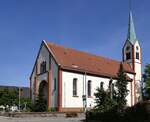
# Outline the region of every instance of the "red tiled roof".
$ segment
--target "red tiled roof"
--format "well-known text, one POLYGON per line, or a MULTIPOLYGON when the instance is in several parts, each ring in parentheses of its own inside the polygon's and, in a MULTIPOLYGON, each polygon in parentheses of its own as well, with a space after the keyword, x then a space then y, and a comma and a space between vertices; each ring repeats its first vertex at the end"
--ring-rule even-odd
MULTIPOLYGON (((53 44, 55 43, 46 42, 49 48, 52 52, 57 61, 61 66, 64 69, 75 71, 85 72, 88 73, 92 74, 105 76, 108 77, 117 77, 117 74, 119 70, 121 62, 114 60, 106 58, 99 56, 94 55, 84 52, 78 51, 74 49, 68 48, 59 45, 53 44)), ((134 73, 129 64, 125 63, 123 63, 123 67, 126 72, 130 73, 134 73)))

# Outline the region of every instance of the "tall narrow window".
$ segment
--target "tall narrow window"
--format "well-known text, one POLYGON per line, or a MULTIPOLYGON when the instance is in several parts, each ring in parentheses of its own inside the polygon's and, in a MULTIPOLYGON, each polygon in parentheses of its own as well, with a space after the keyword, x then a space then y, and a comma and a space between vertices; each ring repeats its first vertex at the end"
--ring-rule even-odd
POLYGON ((112 87, 112 80, 110 80, 109 83, 109 88, 111 91, 112 87))
POLYGON ((89 80, 88 83, 88 96, 91 96, 91 80, 89 80))
POLYGON ((140 53, 136 52, 136 59, 139 59, 139 54, 140 53))
POLYGON ((43 64, 43 72, 46 72, 46 61, 44 61, 43 64))
POLYGON ((113 97, 113 90, 112 86, 113 88, 112 78, 109 82, 109 90, 111 100, 113 97))
POLYGON ((131 53, 129 52, 127 53, 126 54, 126 60, 131 59, 131 53))
POLYGON ((104 82, 101 82, 100 85, 100 89, 104 89, 103 86, 104 88, 103 84, 104 86, 104 82))
POLYGON ((112 92, 114 92, 114 87, 115 87, 114 83, 112 83, 112 92))
POLYGON ((54 92, 56 89, 56 77, 54 80, 54 92))
POLYGON ((42 63, 40 65, 40 72, 41 74, 43 70, 42 63))
POLYGON ((40 73, 42 73, 46 72, 46 61, 43 61, 40 65, 40 73))
POLYGON ((74 78, 73 81, 73 96, 77 96, 77 78, 74 78))

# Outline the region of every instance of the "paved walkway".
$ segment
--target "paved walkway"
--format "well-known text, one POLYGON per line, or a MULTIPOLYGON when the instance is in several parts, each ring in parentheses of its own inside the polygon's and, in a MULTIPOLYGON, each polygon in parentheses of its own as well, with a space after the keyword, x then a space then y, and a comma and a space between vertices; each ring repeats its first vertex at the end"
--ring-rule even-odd
POLYGON ((34 117, 26 118, 18 118, 6 117, 0 116, 0 122, 85 122, 83 120, 85 119, 83 118, 65 118, 51 117, 36 117, 32 118, 34 117))

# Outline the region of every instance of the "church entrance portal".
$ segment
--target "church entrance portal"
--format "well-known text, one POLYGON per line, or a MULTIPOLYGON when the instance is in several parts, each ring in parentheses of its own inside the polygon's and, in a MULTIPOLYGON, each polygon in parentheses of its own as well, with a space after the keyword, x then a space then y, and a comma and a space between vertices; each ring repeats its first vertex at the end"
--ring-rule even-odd
POLYGON ((41 86, 42 90, 41 91, 44 99, 47 101, 48 99, 48 83, 46 81, 42 81, 40 84, 39 89, 41 86))

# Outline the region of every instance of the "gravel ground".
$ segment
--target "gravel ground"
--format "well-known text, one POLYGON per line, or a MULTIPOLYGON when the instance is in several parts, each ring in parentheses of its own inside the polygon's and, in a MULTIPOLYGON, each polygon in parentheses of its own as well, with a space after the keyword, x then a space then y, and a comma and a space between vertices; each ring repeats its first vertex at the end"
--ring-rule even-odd
POLYGON ((56 117, 57 118, 51 117, 38 117, 24 118, 18 118, 6 117, 0 116, 0 122, 84 122, 84 118, 58 118, 56 117))

